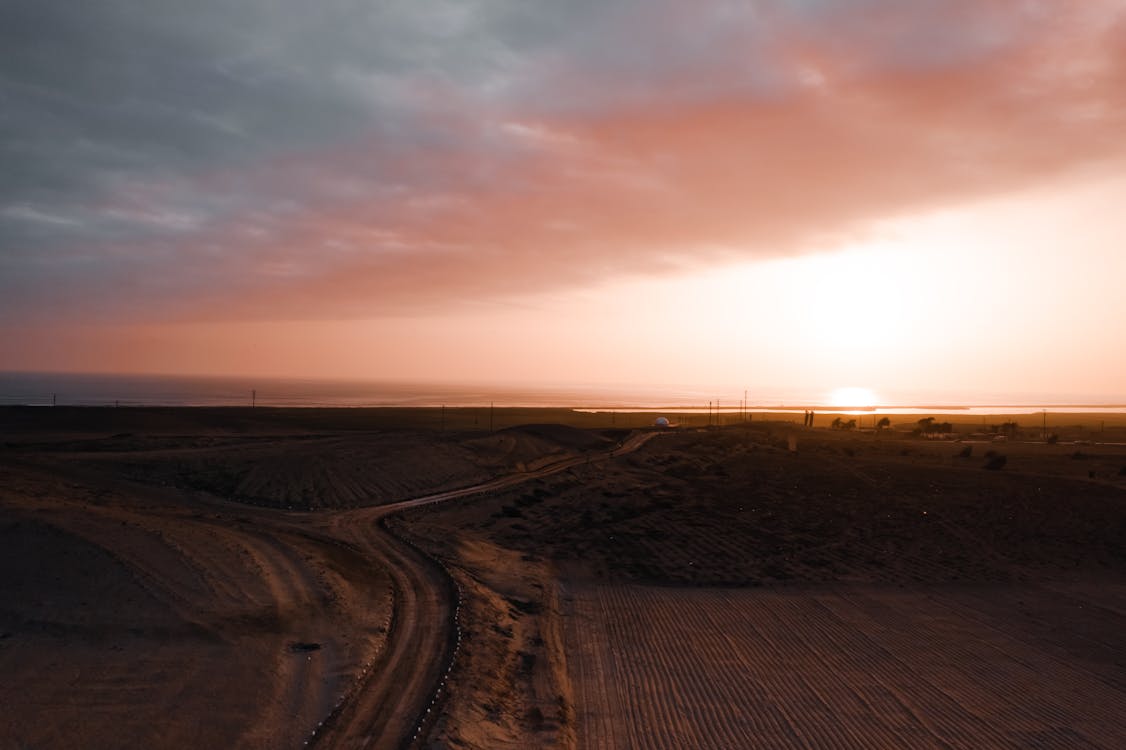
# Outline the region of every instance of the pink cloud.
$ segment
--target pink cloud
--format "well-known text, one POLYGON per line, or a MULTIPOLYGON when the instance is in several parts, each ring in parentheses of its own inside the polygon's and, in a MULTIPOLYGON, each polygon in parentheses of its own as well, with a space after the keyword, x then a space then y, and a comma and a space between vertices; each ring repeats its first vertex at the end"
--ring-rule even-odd
MULTIPOLYGON (((199 259, 202 246, 215 266, 188 297, 159 304, 172 317, 359 317, 442 307, 592 282, 611 276, 671 272, 703 263, 821 249, 882 219, 1042 183, 1070 170, 1123 161, 1126 114, 1120 94, 1126 90, 1126 27, 1119 3, 1052 4, 1042 13, 1017 13, 1012 2, 930 4, 922 15, 912 4, 871 4, 865 17, 841 14, 839 28, 780 23, 786 33, 770 40, 768 57, 778 86, 765 93, 715 79, 726 70, 738 79, 751 60, 732 33, 704 64, 666 71, 641 95, 594 109, 479 105, 452 97, 420 126, 435 134, 433 146, 390 151, 379 139, 264 165, 252 171, 216 174, 196 182, 267 190, 281 182, 309 186, 307 203, 275 215, 237 215, 219 226, 181 238, 174 252, 199 259), (902 39, 923 38, 931 25, 947 40, 964 39, 949 55, 904 47, 902 39)), ((595 79, 581 66, 555 69, 545 97, 604 100, 616 81, 595 79)), ((671 23, 667 15, 644 23, 671 23)))

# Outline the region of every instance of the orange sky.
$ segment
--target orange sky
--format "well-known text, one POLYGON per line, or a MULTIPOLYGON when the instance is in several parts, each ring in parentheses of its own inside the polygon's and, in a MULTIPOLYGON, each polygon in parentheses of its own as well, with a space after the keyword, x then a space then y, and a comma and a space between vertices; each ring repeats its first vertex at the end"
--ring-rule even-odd
POLYGON ((430 49, 436 23, 463 57, 389 68, 380 61, 331 68, 352 103, 375 101, 350 131, 315 120, 290 143, 267 129, 254 139, 258 153, 119 171, 63 194, 16 185, 2 215, 9 228, 0 369, 231 374, 495 382, 665 383, 822 389, 859 385, 880 392, 1031 392, 1126 396, 1125 303, 1116 286, 1126 275, 1126 224, 1120 206, 1126 191, 1126 2, 865 3, 765 4, 745 18, 709 2, 687 17, 671 2, 661 12, 614 4, 590 27, 582 13, 553 17, 551 29, 472 12, 419 20, 418 49, 430 49))

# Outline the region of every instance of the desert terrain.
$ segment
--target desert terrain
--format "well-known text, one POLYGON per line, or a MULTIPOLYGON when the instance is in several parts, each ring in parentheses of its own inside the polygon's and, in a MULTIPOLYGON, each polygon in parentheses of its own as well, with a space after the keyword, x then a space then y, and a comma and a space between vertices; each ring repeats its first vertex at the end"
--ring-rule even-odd
POLYGON ((799 427, 800 415, 763 415, 716 429, 639 430, 652 416, 523 409, 160 409, 0 408, 0 701, 0 748, 126 747, 1105 747, 1126 747, 1126 425, 1112 417, 1053 415, 1051 444, 1032 420, 1001 442, 987 435, 989 420, 966 420, 938 440, 911 433, 915 417, 895 417, 891 430, 861 432, 799 427))

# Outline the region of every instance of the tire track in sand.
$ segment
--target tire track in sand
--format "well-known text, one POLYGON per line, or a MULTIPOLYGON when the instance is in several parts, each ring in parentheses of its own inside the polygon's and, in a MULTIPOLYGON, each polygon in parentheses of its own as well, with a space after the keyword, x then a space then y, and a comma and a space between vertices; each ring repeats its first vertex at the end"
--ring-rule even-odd
POLYGON ((392 749, 411 746, 420 727, 424 726, 451 665, 457 641, 456 631, 457 588, 441 564, 386 528, 382 521, 397 511, 495 491, 596 461, 602 461, 630 453, 661 433, 635 433, 620 445, 598 456, 577 455, 531 470, 505 476, 470 487, 438 493, 386 505, 339 512, 325 520, 330 535, 361 550, 390 574, 394 595, 393 615, 387 642, 346 700, 322 721, 305 745, 318 747, 392 749))

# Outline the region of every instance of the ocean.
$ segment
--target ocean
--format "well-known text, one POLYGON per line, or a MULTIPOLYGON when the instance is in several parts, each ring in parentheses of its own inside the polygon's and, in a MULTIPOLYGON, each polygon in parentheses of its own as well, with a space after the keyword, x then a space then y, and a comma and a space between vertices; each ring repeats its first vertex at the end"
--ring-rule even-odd
POLYGON ((249 406, 298 407, 475 407, 493 404, 499 407, 576 407, 599 408, 654 406, 701 406, 721 396, 683 389, 656 387, 480 385, 238 377, 33 373, 0 372, 0 405, 151 406, 249 406))
MULTIPOLYGON (((462 407, 563 407, 594 410, 672 410, 685 413, 715 410, 733 414, 743 409, 744 389, 682 386, 647 386, 597 385, 561 386, 479 385, 237 377, 0 372, 0 405, 51 406, 247 406, 292 407, 462 407)), ((945 413, 1018 414, 1048 409, 1055 411, 1126 413, 1126 396, 1059 394, 1028 394, 1004 399, 992 394, 953 398, 949 395, 901 394, 874 409, 845 410, 830 406, 829 393, 771 388, 748 388, 746 409, 751 412, 800 411, 807 408, 856 413, 945 413)))

